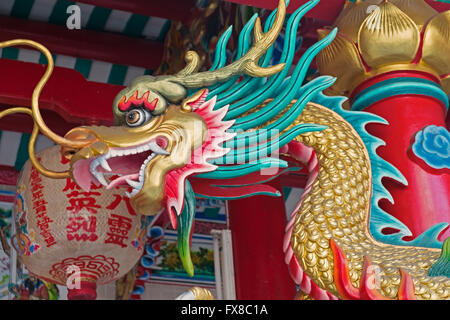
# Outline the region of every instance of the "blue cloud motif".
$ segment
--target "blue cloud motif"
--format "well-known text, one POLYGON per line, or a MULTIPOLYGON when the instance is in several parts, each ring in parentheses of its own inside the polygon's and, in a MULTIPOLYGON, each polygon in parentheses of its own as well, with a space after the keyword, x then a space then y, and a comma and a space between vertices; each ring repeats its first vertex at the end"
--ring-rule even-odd
POLYGON ((444 127, 433 125, 429 125, 415 135, 415 141, 412 147, 414 154, 419 158, 423 160, 431 167, 437 169, 450 169, 450 132, 444 127))

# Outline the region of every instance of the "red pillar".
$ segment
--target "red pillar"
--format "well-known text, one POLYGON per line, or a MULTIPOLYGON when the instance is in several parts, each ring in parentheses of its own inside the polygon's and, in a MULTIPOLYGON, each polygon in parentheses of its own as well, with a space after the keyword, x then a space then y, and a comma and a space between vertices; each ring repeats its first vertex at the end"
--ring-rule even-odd
MULTIPOLYGON (((285 227, 287 221, 283 196, 279 197, 261 196, 256 196, 244 199, 228 201, 228 214, 230 227, 232 234, 236 292, 237 299, 266 300, 293 300, 296 293, 296 287, 289 274, 288 269, 284 261, 284 256, 282 247, 285 227)), ((277 181, 270 184, 281 191, 281 184, 277 181)))
MULTIPOLYGON (((413 239, 437 223, 450 222, 449 202, 450 198, 450 176, 448 172, 434 170, 414 157, 411 151, 411 147, 414 137, 417 132, 430 125, 446 127, 446 110, 442 102, 430 96, 406 94, 402 95, 396 95, 377 101, 363 110, 378 115, 388 121, 389 125, 377 124, 371 124, 367 126, 369 132, 385 141, 386 145, 378 148, 376 153, 400 170, 408 182, 407 188, 390 180, 383 181, 395 201, 393 205, 384 200, 380 202, 381 207, 404 223, 411 230, 413 239)), ((363 83, 360 88, 366 88, 378 82, 385 80, 388 76, 380 76, 363 83)), ((403 72, 398 76, 407 77, 419 76, 413 72, 403 72)), ((450 228, 440 235, 439 240, 445 240, 450 234, 450 228)), ((421 73, 420 77, 428 78, 421 73)), ((391 74, 390 77, 396 76, 391 74)))

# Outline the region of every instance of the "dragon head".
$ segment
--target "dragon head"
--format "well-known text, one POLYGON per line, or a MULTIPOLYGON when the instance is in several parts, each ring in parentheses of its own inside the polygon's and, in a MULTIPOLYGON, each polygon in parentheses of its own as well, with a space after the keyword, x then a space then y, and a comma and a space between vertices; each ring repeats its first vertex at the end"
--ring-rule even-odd
POLYGON ((214 170, 217 166, 210 163, 206 160, 224 156, 228 150, 219 146, 234 135, 225 132, 233 125, 233 121, 223 121, 228 109, 226 105, 214 111, 216 99, 209 97, 207 87, 227 80, 238 75, 245 74, 256 77, 266 77, 283 70, 284 64, 264 68, 256 65, 260 58, 274 42, 283 26, 286 5, 281 0, 277 15, 271 29, 264 33, 261 29, 259 19, 255 27, 255 42, 252 48, 238 60, 217 70, 199 72, 199 56, 191 51, 186 54, 186 67, 174 76, 143 76, 135 79, 131 85, 120 92, 113 101, 114 126, 85 126, 76 128, 67 133, 64 138, 68 141, 79 141, 82 147, 63 146, 63 153, 70 161, 70 175, 80 187, 88 191, 92 183, 103 184, 107 189, 122 185, 128 185, 132 189, 127 194, 134 209, 143 215, 155 215, 164 209, 169 212, 173 225, 176 225, 176 216, 180 214, 183 204, 184 182, 187 176, 214 170), (111 181, 107 181, 105 174, 112 174, 119 177, 111 181))
POLYGON ((70 160, 70 174, 80 187, 88 191, 92 183, 102 184, 108 189, 123 185, 131 187, 131 192, 126 193, 134 210, 145 215, 155 215, 164 209, 168 210, 173 218, 180 213, 183 200, 184 180, 189 174, 211 171, 216 167, 206 161, 215 154, 223 155, 226 151, 217 146, 230 136, 224 132, 233 124, 222 121, 223 111, 213 111, 215 99, 205 102, 208 90, 201 90, 196 94, 183 100, 181 106, 168 102, 160 93, 142 85, 138 80, 119 93, 114 103, 115 126, 86 126, 73 129, 65 135, 66 139, 88 141, 82 149, 63 148, 63 152, 70 160), (104 175, 114 175, 115 179, 108 181, 104 175))

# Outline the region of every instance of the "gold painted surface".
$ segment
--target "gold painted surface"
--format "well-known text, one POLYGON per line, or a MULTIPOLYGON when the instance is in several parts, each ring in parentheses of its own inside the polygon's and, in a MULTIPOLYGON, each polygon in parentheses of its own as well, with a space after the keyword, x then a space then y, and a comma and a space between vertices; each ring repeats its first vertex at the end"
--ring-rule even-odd
POLYGON ((399 268, 403 269, 412 276, 415 287, 415 293, 418 299, 450 299, 450 279, 442 277, 427 277, 427 270, 439 258, 440 250, 427 248, 403 247, 378 243, 371 236, 368 230, 369 221, 370 199, 372 190, 370 161, 365 146, 351 125, 331 110, 318 105, 308 104, 301 115, 293 125, 304 123, 314 123, 329 126, 325 131, 302 134, 296 140, 315 149, 319 163, 319 172, 310 192, 304 199, 303 203, 296 216, 291 242, 295 255, 306 274, 320 287, 338 296, 333 277, 333 256, 328 242, 332 237, 344 251, 348 259, 351 281, 358 288, 363 265, 363 258, 366 254, 380 268, 379 281, 380 286, 379 291, 388 298, 396 298, 400 281, 399 268))
POLYGON ((299 291, 296 296, 294 300, 314 300, 311 296, 301 291, 299 291))
POLYGON ((450 93, 450 75, 442 79, 441 80, 441 85, 444 91, 448 93, 450 93))
POLYGON ((194 294, 195 300, 215 300, 215 298, 211 292, 207 289, 199 287, 194 287, 189 290, 194 294))
POLYGON ((423 53, 422 58, 424 62, 425 62, 433 68, 440 71, 440 74, 446 74, 450 73, 450 10, 441 13, 433 18, 426 27, 424 35, 423 53))
MULTIPOLYGON (((348 94, 348 88, 353 88, 357 83, 357 78, 361 75, 365 75, 365 69, 359 57, 358 49, 354 43, 348 38, 345 35, 338 33, 333 42, 322 50, 320 52, 317 56, 316 60, 320 73, 337 77, 336 81, 332 88, 335 91, 341 94, 348 94)), ((318 29, 319 39, 322 39, 328 35, 330 31, 329 29, 318 29)))
POLYGON ((335 26, 338 27, 339 32, 344 34, 349 37, 352 41, 357 42, 358 40, 358 34, 359 28, 368 15, 368 11, 369 7, 379 4, 381 0, 373 0, 363 1, 359 0, 354 3, 347 0, 344 9, 338 17, 335 23, 335 26))
POLYGON ((394 5, 389 2, 384 2, 366 18, 359 29, 358 38, 358 43, 361 54, 364 60, 369 66, 374 68, 388 64, 396 63, 409 62, 413 60, 416 54, 420 44, 420 32, 414 21, 394 5))
MULTIPOLYGON (((391 71, 424 71, 438 78, 450 73, 450 55, 444 53, 450 51, 450 10, 440 14, 423 0, 372 0, 351 2, 347 0, 344 8, 334 24, 338 27, 339 33, 333 43, 319 53, 317 59, 317 65, 320 73, 332 75, 339 78, 329 92, 338 95, 349 95, 359 84, 372 77, 391 71), (423 59, 417 59, 421 42, 420 31, 424 31, 423 44, 423 59)), ((450 93, 448 85, 442 84, 443 89, 446 93, 450 93)), ((328 30, 324 29, 319 32, 321 38, 328 30)))
POLYGON ((414 22, 420 29, 426 24, 429 19, 438 14, 438 11, 437 11, 429 5, 423 0, 390 0, 390 2, 396 6, 411 18, 414 22))

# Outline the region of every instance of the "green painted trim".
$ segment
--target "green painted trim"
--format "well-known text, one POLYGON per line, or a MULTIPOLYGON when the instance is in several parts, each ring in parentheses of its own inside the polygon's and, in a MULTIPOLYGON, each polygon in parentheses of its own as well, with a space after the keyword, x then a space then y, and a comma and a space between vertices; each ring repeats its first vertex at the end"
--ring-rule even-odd
MULTIPOLYGON (((47 59, 44 54, 41 53, 39 59, 38 63, 40 64, 47 65, 48 63, 47 59)), ((52 54, 53 61, 55 61, 57 56, 55 55, 57 54, 52 54)))
POLYGON ((212 197, 204 195, 197 193, 195 193, 195 196, 199 198, 209 199, 222 200, 233 200, 242 199, 254 196, 261 195, 267 196, 280 197, 281 195, 282 194, 278 191, 277 191, 274 193, 265 191, 263 192, 256 192, 249 194, 243 195, 238 197, 234 197, 216 196, 212 197))
POLYGON ((87 24, 85 28, 88 29, 98 31, 104 31, 104 28, 109 17, 112 11, 113 10, 105 8, 99 7, 94 7, 87 24))
POLYGON ((35 0, 16 0, 11 10, 10 15, 10 16, 18 18, 27 19, 29 15, 34 4, 35 0))
POLYGON ((444 242, 442 248, 442 250, 440 258, 433 264, 429 270, 428 275, 428 276, 432 277, 443 276, 449 278, 450 278, 450 237, 448 237, 444 242))
POLYGON ((442 102, 448 110, 449 106, 449 99, 448 97, 438 84, 427 80, 416 78, 397 78, 384 81, 366 89, 357 96, 352 104, 352 110, 360 111, 376 102, 393 96, 410 94, 411 95, 417 95, 430 96, 442 102))
POLYGON ((123 65, 113 64, 108 78, 107 82, 111 84, 122 85, 123 85, 126 75, 128 68, 128 67, 123 65))
POLYGON ((160 32, 159 36, 158 36, 157 40, 161 42, 164 41, 165 37, 167 33, 170 28, 171 24, 171 21, 169 20, 167 20, 164 25, 160 32))
POLYGON ((283 192, 284 200, 286 202, 289 196, 292 191, 292 188, 288 187, 284 187, 282 188, 283 192))
POLYGON ((75 70, 79 72, 86 78, 88 78, 90 73, 92 62, 91 60, 77 58, 75 65, 75 70))
POLYGON ((23 166, 28 159, 29 159, 28 152, 28 146, 31 134, 22 134, 21 137, 19 146, 14 167, 16 170, 21 171, 23 166))
POLYGON ((123 29, 123 33, 129 36, 132 36, 137 37, 141 36, 145 26, 149 20, 150 19, 149 17, 137 14, 133 14, 129 19, 124 30, 123 29))
POLYGON ((2 56, 0 57, 7 59, 17 60, 18 58, 19 53, 19 49, 14 47, 8 47, 2 49, 2 56))
POLYGON ((67 13, 67 7, 76 4, 72 1, 62 0, 58 0, 55 4, 53 8, 52 12, 48 20, 49 24, 50 23, 61 25, 66 25, 67 19, 69 16, 67 13))

